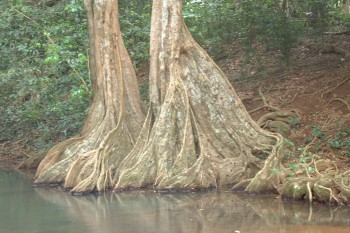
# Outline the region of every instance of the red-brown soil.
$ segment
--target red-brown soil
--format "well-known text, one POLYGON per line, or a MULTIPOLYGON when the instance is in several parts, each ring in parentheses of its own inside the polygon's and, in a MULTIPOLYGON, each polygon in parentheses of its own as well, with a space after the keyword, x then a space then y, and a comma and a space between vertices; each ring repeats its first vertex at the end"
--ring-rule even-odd
MULTIPOLYGON (((291 133, 288 137, 295 145, 294 151, 304 147, 316 136, 315 141, 309 145, 310 150, 322 158, 327 158, 337 162, 338 167, 346 168, 350 163, 350 139, 349 135, 350 125, 350 35, 344 34, 335 34, 325 36, 322 43, 318 41, 307 40, 300 44, 294 51, 290 68, 286 67, 278 54, 260 52, 259 60, 264 69, 258 68, 256 58, 247 66, 243 66, 243 52, 237 50, 237 45, 226 50, 231 51, 232 55, 228 55, 226 59, 219 62, 245 105, 248 111, 252 111, 260 106, 264 105, 261 95, 265 98, 268 105, 282 109, 294 109, 300 114, 300 120, 295 119, 291 133), (337 141, 347 145, 339 149, 335 149, 328 145, 330 141, 340 134, 341 129, 347 130, 348 135, 337 141), (324 133, 324 137, 317 137, 320 133, 324 133), (349 140, 348 144, 344 141, 349 140)), ((257 120, 263 115, 272 110, 264 107, 262 110, 250 113, 253 119, 257 120)))

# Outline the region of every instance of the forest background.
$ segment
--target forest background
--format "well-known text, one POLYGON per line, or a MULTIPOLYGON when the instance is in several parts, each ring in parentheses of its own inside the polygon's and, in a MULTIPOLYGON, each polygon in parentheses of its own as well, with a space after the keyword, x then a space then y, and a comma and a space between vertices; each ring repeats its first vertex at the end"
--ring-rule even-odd
MULTIPOLYGON (((320 142, 313 144, 312 150, 335 154, 347 160, 350 155, 350 127, 346 123, 350 111, 349 102, 348 86, 349 34, 350 23, 349 8, 349 1, 329 0, 305 0, 291 1, 265 0, 261 1, 245 0, 184 0, 184 17, 190 30, 194 37, 220 65, 240 95, 247 108, 253 110, 259 106, 257 99, 264 105, 282 106, 287 95, 290 104, 287 108, 297 107, 298 97, 302 96, 301 85, 292 77, 304 80, 303 85, 310 85, 310 77, 325 84, 317 86, 318 90, 307 89, 308 94, 317 92, 323 96, 335 87, 345 86, 343 92, 325 99, 323 107, 332 102, 333 110, 341 111, 340 115, 333 119, 334 127, 329 127, 326 116, 329 112, 314 109, 316 102, 311 100, 309 104, 301 100, 308 110, 303 113, 309 117, 298 117, 288 122, 293 128, 290 139, 299 151, 315 138, 320 142), (320 67, 325 71, 330 72, 334 69, 345 68, 338 74, 340 78, 319 74, 320 67), (294 93, 272 91, 289 80, 289 88, 294 93), (258 81, 264 83, 265 90, 251 84, 258 81), (300 64, 311 63, 306 69, 300 64), (324 77, 328 78, 334 82, 327 81, 324 77)), ((7 1, 1 0, 0 27, 0 162, 18 165, 22 161, 37 154, 43 155, 56 143, 79 133, 89 108, 93 96, 88 64, 88 39, 86 13, 82 0, 19 0, 7 1)), ((145 110, 148 104, 148 71, 151 0, 120 0, 120 20, 126 46, 138 72, 139 87, 145 110)), ((263 115, 262 111, 253 111, 252 116, 257 120, 263 115)))

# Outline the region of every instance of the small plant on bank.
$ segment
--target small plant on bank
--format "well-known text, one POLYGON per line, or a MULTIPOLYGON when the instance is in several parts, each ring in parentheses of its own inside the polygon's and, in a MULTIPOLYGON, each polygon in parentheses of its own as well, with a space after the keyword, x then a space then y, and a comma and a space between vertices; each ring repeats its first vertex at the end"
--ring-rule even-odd
POLYGON ((322 140, 325 139, 325 133, 322 129, 321 126, 314 126, 312 129, 312 136, 316 137, 317 138, 322 140))
POLYGON ((294 117, 288 122, 290 126, 294 128, 295 127, 300 124, 300 118, 298 117, 294 117))
POLYGON ((329 148, 334 149, 341 150, 339 149, 344 149, 344 155, 346 156, 350 156, 350 129, 341 129, 334 137, 334 138, 328 140, 327 144, 329 148))

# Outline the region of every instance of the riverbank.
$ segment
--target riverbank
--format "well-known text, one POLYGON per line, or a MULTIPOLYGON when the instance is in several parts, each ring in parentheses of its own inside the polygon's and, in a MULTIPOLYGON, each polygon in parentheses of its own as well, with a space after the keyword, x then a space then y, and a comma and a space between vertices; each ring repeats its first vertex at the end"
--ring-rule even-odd
MULTIPOLYGON (((267 114, 284 110, 293 110, 298 114, 285 122, 288 128, 281 127, 281 124, 276 127, 272 127, 266 123, 263 127, 268 130, 280 132, 292 143, 291 152, 284 161, 285 165, 297 176, 305 173, 304 168, 299 167, 299 162, 306 163, 310 154, 329 162, 329 167, 341 172, 349 169, 350 159, 350 91, 350 59, 346 51, 350 51, 350 36, 346 34, 326 35, 322 42, 318 41, 306 40, 295 49, 290 67, 286 67, 281 61, 278 53, 274 53, 261 49, 259 57, 252 57, 248 64, 242 48, 235 44, 228 47, 217 62, 224 71, 250 113, 253 119, 257 121, 267 114)), ((31 160, 25 167, 35 168, 46 151, 35 151, 28 143, 26 137, 18 141, 8 141, 0 143, 0 164, 4 166, 17 167, 24 161, 31 160)), ((146 67, 138 70, 138 75, 140 87, 148 86, 148 71, 146 67)), ((315 172, 315 167, 309 166, 309 175, 315 172)))

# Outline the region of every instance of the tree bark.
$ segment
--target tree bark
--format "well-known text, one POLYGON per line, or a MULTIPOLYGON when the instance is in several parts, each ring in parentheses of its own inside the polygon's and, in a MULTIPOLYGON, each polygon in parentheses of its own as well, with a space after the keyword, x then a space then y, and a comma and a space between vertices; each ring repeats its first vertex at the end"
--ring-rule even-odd
MULTIPOLYGON (((267 162, 273 168, 279 169, 280 163, 276 158, 281 145, 282 137, 262 130, 251 118, 245 109, 240 99, 223 73, 207 54, 193 39, 182 18, 182 0, 153 0, 151 33, 150 91, 151 108, 137 143, 130 154, 126 157, 115 176, 116 189, 138 188, 150 186, 156 189, 203 189, 225 187, 253 177, 263 166, 264 161, 256 157, 262 154, 271 155, 267 162)), ((251 181, 250 191, 256 191, 272 189, 280 182, 281 174, 273 174, 269 172, 262 172, 251 181)))
POLYGON ((82 185, 84 190, 102 190, 110 185, 110 175, 115 168, 108 165, 121 160, 132 148, 141 129, 144 119, 144 115, 141 110, 139 94, 135 72, 131 61, 125 48, 120 30, 118 15, 118 0, 85 0, 85 5, 87 10, 90 41, 90 65, 94 94, 93 102, 81 133, 77 136, 62 142, 51 149, 39 166, 36 175, 35 184, 60 183, 65 182, 66 188, 82 185))
POLYGON ((343 0, 342 3, 342 12, 347 15, 349 15, 350 13, 350 1, 348 0, 343 0))
POLYGON ((35 184, 62 183, 74 193, 101 191, 113 187, 118 190, 149 187, 164 191, 181 189, 196 190, 231 187, 251 192, 279 191, 282 196, 297 199, 307 199, 311 202, 315 199, 324 202, 349 203, 350 193, 350 170, 339 174, 326 160, 315 160, 314 156, 309 164, 302 163, 305 172, 299 177, 283 167, 282 162, 287 142, 281 135, 268 132, 262 129, 252 120, 235 91, 223 73, 208 55, 193 39, 182 18, 182 0, 154 0, 152 12, 150 76, 150 95, 151 105, 141 130, 141 125, 144 119, 141 109, 135 74, 132 64, 122 41, 118 18, 118 0, 84 0, 88 11, 91 45, 91 55, 90 64, 95 94, 90 111, 81 134, 59 144, 50 150, 38 169, 35 184), (311 174, 308 167, 314 168, 315 172, 311 174))

